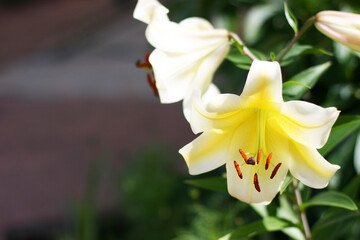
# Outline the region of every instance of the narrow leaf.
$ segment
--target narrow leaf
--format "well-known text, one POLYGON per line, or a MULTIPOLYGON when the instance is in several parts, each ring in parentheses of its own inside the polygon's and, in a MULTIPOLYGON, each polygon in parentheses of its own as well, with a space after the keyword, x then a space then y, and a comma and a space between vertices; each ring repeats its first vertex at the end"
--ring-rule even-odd
POLYGON ((228 239, 242 239, 245 237, 251 237, 268 232, 278 231, 288 227, 293 226, 293 224, 287 220, 281 218, 273 217, 266 217, 261 220, 257 221, 241 227, 235 231, 227 235, 228 239))
POLYGON ((276 54, 274 52, 270 52, 270 57, 271 61, 275 61, 276 59, 276 54))
POLYGON ((284 83, 283 82, 283 87, 285 87, 295 85, 299 85, 305 87, 309 89, 311 89, 311 87, 307 85, 297 82, 292 81, 288 81, 284 83))
POLYGON ((324 157, 342 141, 351 134, 360 129, 360 116, 340 116, 332 130, 328 140, 325 146, 318 151, 321 153, 324 157))
POLYGON ((314 66, 303 71, 292 77, 289 81, 299 83, 299 85, 286 85, 283 89, 283 93, 285 100, 290 100, 299 99, 310 89, 306 88, 309 87, 312 88, 316 83, 324 72, 331 66, 331 62, 327 62, 322 64, 314 66), (307 85, 307 87, 305 87, 301 85, 307 85))
MULTIPOLYGON (((281 61, 280 63, 282 67, 288 65, 294 61, 297 57, 308 54, 322 54, 330 56, 334 55, 332 53, 325 50, 324 49, 316 48, 310 45, 297 45, 299 44, 295 45, 289 50, 281 61)), ((280 51, 280 53, 278 55, 282 53, 280 51)))
POLYGON ((213 177, 215 178, 210 178, 191 180, 185 180, 185 183, 198 187, 199 187, 210 190, 223 192, 227 192, 227 186, 226 179, 222 177, 213 177))
POLYGON ((343 193, 347 195, 351 198, 355 200, 358 195, 360 190, 359 185, 360 187, 360 175, 358 175, 354 177, 353 178, 346 186, 343 190, 343 193))
POLYGON ((346 195, 342 193, 333 191, 328 191, 330 192, 324 192, 317 195, 312 198, 308 201, 300 205, 299 207, 302 211, 309 207, 314 206, 327 206, 343 208, 350 210, 356 210, 358 209, 356 205, 352 200, 351 198, 346 195))
POLYGON ((241 54, 241 52, 237 49, 231 49, 228 54, 226 58, 226 59, 230 61, 236 66, 239 68, 247 70, 250 69, 250 64, 251 66, 252 61, 248 56, 241 54))
POLYGON ((355 211, 349 211, 345 209, 329 209, 315 224, 312 231, 313 231, 314 236, 315 235, 321 231, 325 230, 328 231, 335 226, 347 220, 354 218, 360 218, 360 216, 359 212, 355 211))
POLYGON ((298 32, 298 23, 296 18, 292 12, 289 8, 286 1, 285 3, 284 1, 284 6, 285 16, 289 24, 294 31, 295 34, 299 33, 298 32))

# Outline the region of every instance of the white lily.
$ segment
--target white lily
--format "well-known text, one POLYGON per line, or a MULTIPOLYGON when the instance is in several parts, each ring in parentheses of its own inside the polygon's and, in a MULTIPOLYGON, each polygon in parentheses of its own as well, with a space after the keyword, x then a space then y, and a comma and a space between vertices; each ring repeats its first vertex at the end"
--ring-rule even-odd
POLYGON ((358 14, 336 11, 322 11, 316 14, 316 20, 315 25, 318 30, 327 36, 336 41, 337 41, 354 50, 360 52, 360 15, 358 14))
POLYGON ((219 92, 214 85, 209 89, 214 73, 225 57, 229 49, 229 32, 224 29, 214 29, 210 23, 205 19, 194 17, 185 19, 179 23, 169 21, 163 6, 157 0, 140 0, 134 12, 134 18, 149 24, 146 30, 146 37, 149 43, 156 48, 151 54, 149 60, 152 65, 161 102, 164 103, 173 103, 185 99, 184 104, 184 112, 186 116, 190 111, 189 100, 193 90, 199 90, 202 95, 218 94, 219 92))
POLYGON ((315 150, 322 147, 326 143, 332 126, 340 113, 335 107, 325 108, 303 101, 294 101, 284 102, 282 96, 282 80, 280 66, 277 62, 270 62, 254 60, 251 66, 243 92, 240 96, 232 94, 220 94, 215 96, 205 104, 201 101, 198 93, 193 96, 193 106, 190 123, 194 133, 203 132, 199 137, 179 150, 188 165, 190 174, 200 174, 214 169, 226 163, 228 191, 231 195, 245 202, 266 204, 270 203, 279 190, 288 170, 296 178, 309 187, 318 188, 324 188, 339 166, 330 164, 315 150))

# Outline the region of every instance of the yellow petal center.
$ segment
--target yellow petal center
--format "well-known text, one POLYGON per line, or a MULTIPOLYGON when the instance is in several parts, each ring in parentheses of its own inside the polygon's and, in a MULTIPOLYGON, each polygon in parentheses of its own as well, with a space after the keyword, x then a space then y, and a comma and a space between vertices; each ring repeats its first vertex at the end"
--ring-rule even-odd
POLYGON ((241 169, 245 164, 247 170, 251 170, 251 176, 253 176, 253 182, 255 189, 259 192, 261 192, 261 184, 259 181, 259 176, 265 175, 272 179, 274 178, 282 163, 275 161, 277 162, 276 166, 272 161, 271 162, 273 153, 267 151, 266 145, 265 132, 269 111, 267 110, 255 108, 257 125, 256 130, 256 143, 254 149, 243 149, 239 145, 239 158, 242 158, 244 160, 237 162, 235 159, 234 166, 240 178, 243 179, 243 175, 241 169))

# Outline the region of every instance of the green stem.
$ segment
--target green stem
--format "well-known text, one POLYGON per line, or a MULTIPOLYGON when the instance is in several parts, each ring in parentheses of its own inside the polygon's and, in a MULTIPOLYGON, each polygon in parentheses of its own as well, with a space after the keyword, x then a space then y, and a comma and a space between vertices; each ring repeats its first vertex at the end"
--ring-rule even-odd
POLYGON ((295 34, 293 39, 292 40, 287 46, 285 49, 277 59, 276 61, 280 62, 282 59, 286 54, 292 47, 300 38, 309 27, 315 23, 316 17, 314 16, 308 19, 299 31, 299 32, 295 34))
POLYGON ((249 49, 245 46, 243 42, 238 35, 232 32, 229 32, 229 36, 237 42, 242 46, 242 51, 243 49, 242 54, 243 54, 247 56, 251 59, 253 60, 258 59, 255 55, 253 55, 249 49))
MULTIPOLYGON (((307 240, 311 240, 312 238, 309 226, 306 215, 305 211, 299 208, 300 215, 304 230, 304 233, 307 240)), ((293 182, 293 187, 295 194, 296 199, 298 207, 302 204, 302 200, 300 192, 298 187, 298 183, 297 180, 293 179, 292 184, 293 182)))

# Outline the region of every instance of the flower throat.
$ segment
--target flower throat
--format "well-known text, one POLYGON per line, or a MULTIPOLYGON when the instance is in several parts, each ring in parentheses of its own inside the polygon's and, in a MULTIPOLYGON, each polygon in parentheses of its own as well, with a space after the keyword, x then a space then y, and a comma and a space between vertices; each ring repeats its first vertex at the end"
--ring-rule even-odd
MULTIPOLYGON (((244 162, 241 166, 245 165, 250 165, 254 166, 255 170, 253 181, 254 186, 257 191, 261 192, 259 180, 259 176, 258 178, 260 168, 264 165, 264 170, 268 170, 270 165, 273 166, 273 169, 270 176, 270 179, 273 179, 278 171, 282 163, 278 163, 275 167, 271 162, 272 157, 274 153, 271 152, 267 155, 265 140, 265 133, 266 123, 268 112, 269 111, 256 108, 255 110, 257 117, 257 122, 256 135, 257 133, 256 142, 256 149, 255 154, 245 153, 240 147, 239 152, 244 161, 244 162), (261 159, 266 157, 266 161, 261 161, 261 159), (264 156, 263 154, 264 151, 264 156)), ((234 161, 234 166, 240 179, 243 179, 243 175, 241 171, 240 166, 237 161, 234 161)))

